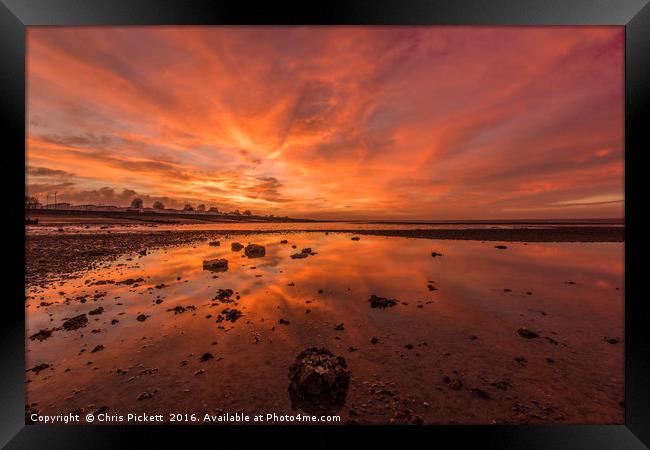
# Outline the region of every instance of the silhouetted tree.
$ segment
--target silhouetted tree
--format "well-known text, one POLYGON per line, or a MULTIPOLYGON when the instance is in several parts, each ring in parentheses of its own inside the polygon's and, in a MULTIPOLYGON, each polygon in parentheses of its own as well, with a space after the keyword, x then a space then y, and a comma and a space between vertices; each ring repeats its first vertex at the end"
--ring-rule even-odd
POLYGON ((200 211, 205 211, 206 207, 205 204, 200 204, 197 206, 197 210, 200 211))
POLYGON ((215 213, 219 213, 219 211, 217 207, 210 207, 209 210, 209 212, 215 213))
POLYGON ((160 201, 155 201, 153 204, 153 208, 156 209, 161 210, 165 209, 164 204, 160 201))
POLYGON ((143 200, 140 198, 134 198, 131 203, 131 208, 139 209, 143 208, 143 200))
POLYGON ((253 213, 249 210, 245 210, 243 214, 249 216, 253 215, 251 214, 253 213))
POLYGON ((28 208, 34 208, 37 203, 38 205, 38 198, 33 196, 25 196, 25 207, 28 208))
POLYGON ((235 215, 239 215, 242 213, 237 209, 233 211, 233 214, 235 215))
POLYGON ((190 204, 188 203, 187 205, 186 203, 183 209, 183 210, 188 211, 194 211, 194 207, 190 204))

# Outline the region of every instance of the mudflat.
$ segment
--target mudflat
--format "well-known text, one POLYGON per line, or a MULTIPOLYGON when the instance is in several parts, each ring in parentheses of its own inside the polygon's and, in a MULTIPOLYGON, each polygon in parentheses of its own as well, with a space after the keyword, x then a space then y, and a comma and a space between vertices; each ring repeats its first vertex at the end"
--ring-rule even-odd
POLYGON ((248 230, 138 231, 93 230, 87 234, 64 231, 27 236, 27 409, 44 414, 105 411, 109 413, 206 413, 291 414, 315 411, 340 415, 343 423, 507 423, 624 423, 623 229, 574 227, 560 231, 538 230, 459 230, 427 230, 331 230, 256 232, 248 230), (310 363, 331 372, 331 386, 299 385, 311 372, 310 363))

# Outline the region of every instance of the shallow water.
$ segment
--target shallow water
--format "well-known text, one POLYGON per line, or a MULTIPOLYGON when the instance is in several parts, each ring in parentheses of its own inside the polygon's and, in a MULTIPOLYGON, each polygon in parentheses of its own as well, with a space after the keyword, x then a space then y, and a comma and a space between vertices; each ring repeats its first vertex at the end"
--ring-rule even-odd
MULTIPOLYGON (((94 234, 100 232, 124 233, 160 231, 202 231, 206 230, 259 231, 282 231, 337 230, 351 231, 360 230, 452 230, 475 229, 542 229, 568 227, 572 228, 581 227, 624 227, 624 225, 615 223, 568 223, 564 224, 524 223, 484 223, 480 222, 466 223, 382 223, 360 222, 230 222, 174 224, 154 223, 141 223, 135 222, 130 224, 75 224, 71 223, 30 225, 26 226, 27 233, 32 235, 65 233, 72 234, 94 234)), ((61 222, 67 220, 65 216, 61 216, 61 222)))
POLYGON ((104 313, 88 316, 88 326, 73 331, 55 330, 48 340, 27 340, 27 369, 45 362, 52 367, 37 373, 27 372, 27 400, 43 414, 91 411, 107 406, 109 413, 207 413, 231 412, 295 414, 288 395, 288 368, 301 350, 313 346, 324 347, 345 358, 352 376, 345 406, 336 414, 361 423, 388 423, 421 417, 425 423, 623 423, 623 243, 507 243, 507 250, 496 249, 493 242, 424 240, 369 235, 352 242, 350 233, 278 233, 222 238, 219 248, 203 244, 149 250, 147 256, 127 255, 79 278, 57 284, 46 290, 35 288, 27 292, 27 336, 46 328, 60 327, 63 320, 103 306, 104 313), (265 245, 266 257, 248 258, 229 248, 232 241, 265 245), (203 259, 228 258, 229 271, 217 273, 202 270, 203 259), (372 294, 399 300, 395 307, 371 309, 368 299, 372 294), (214 322, 218 314, 227 307, 240 309, 243 314, 236 322, 214 322), (235 303, 219 304, 213 299, 218 289, 233 289, 235 303), (90 285, 97 280, 119 280, 145 278, 139 285, 90 285), (526 340, 516 332, 521 326, 536 331, 540 337, 526 340), (318 254, 302 259, 289 258, 306 246, 318 254), (197 308, 178 314, 168 310, 177 306, 197 308), (209 351, 215 358, 202 363, 198 358, 209 351), (151 398, 137 400, 143 392, 154 393, 151 398), (150 315, 143 323, 135 319, 139 314, 150 315), (88 294, 85 304, 76 298, 88 294), (431 251, 444 254, 433 259, 431 251), (105 349, 91 353, 98 344, 105 349), (345 330, 334 330, 342 322, 345 330))

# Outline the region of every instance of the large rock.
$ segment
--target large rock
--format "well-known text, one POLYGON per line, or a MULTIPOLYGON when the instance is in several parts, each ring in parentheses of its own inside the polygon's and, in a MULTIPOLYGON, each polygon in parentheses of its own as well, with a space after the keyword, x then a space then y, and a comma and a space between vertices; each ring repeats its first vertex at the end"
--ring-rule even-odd
POLYGON ((86 314, 82 314, 66 320, 63 324, 63 328, 67 331, 76 330, 76 329, 85 327, 87 325, 88 321, 86 314))
POLYGON ((250 258, 256 258, 265 256, 265 247, 260 245, 254 244, 250 244, 245 247, 244 251, 246 256, 250 258))
POLYGON ((298 355, 296 361, 289 367, 289 377, 290 381, 289 392, 292 403, 294 409, 316 414, 336 412, 342 408, 345 403, 350 378, 350 374, 345 359, 339 356, 335 356, 326 349, 313 347, 305 350, 298 355))
POLYGON ((369 301, 372 308, 383 308, 395 306, 397 304, 397 300, 380 297, 379 297, 375 295, 371 295, 371 296, 368 301, 369 301))
POLYGON ((228 260, 224 259, 214 259, 210 260, 203 260, 203 269, 216 272, 228 271, 228 260))

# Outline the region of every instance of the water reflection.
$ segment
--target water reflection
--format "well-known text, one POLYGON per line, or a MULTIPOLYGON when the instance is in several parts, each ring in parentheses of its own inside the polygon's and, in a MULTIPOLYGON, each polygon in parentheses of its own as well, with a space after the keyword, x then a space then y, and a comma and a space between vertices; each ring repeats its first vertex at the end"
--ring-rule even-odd
POLYGON ((523 416, 536 422, 605 423, 622 422, 623 373, 623 244, 509 243, 507 250, 496 250, 493 243, 470 241, 440 241, 371 236, 353 242, 350 234, 296 233, 236 236, 243 245, 257 244, 266 247, 264 256, 251 259, 244 252, 230 250, 234 239, 222 238, 220 247, 207 243, 150 250, 146 256, 130 255, 77 279, 28 292, 27 313, 28 337, 44 329, 54 330, 48 339, 27 341, 27 367, 48 363, 52 368, 28 376, 27 393, 29 402, 38 402, 41 412, 66 412, 92 405, 108 407, 110 411, 240 410, 251 413, 292 411, 296 404, 287 395, 287 374, 298 353, 309 347, 323 347, 346 360, 351 376, 346 408, 340 413, 376 423, 387 423, 402 405, 394 397, 414 399, 411 409, 431 423, 460 423, 521 422, 523 416), (101 305, 103 313, 89 316, 88 326, 75 332, 60 329, 64 319, 87 313, 101 305), (367 299, 372 295, 398 300, 396 307, 372 309, 367 299), (203 261, 227 259, 228 272, 203 271, 203 261), (521 326, 538 332, 540 339, 523 339, 515 333, 521 326), (226 307, 241 312, 235 321, 217 320, 226 307), (135 284, 92 284, 100 280, 122 280, 143 278, 135 284), (444 378, 463 379, 462 390, 450 390, 444 378), (219 290, 233 289, 230 304, 217 299, 219 290), (292 260, 291 255, 309 246, 310 256, 292 260), (490 394, 490 402, 472 395, 477 389, 490 394), (398 394, 377 400, 375 393, 384 390, 398 394), (156 390, 156 394, 144 402, 138 395, 156 390), (369 388, 370 384, 393 384, 390 389, 369 388), (135 320, 140 313, 150 316, 143 323, 135 320), (203 361, 198 358, 208 351, 214 358, 203 361), (619 343, 612 345, 605 338, 615 338, 619 343), (432 258, 433 250, 444 255, 432 258), (100 344, 102 351, 90 352, 100 344))

